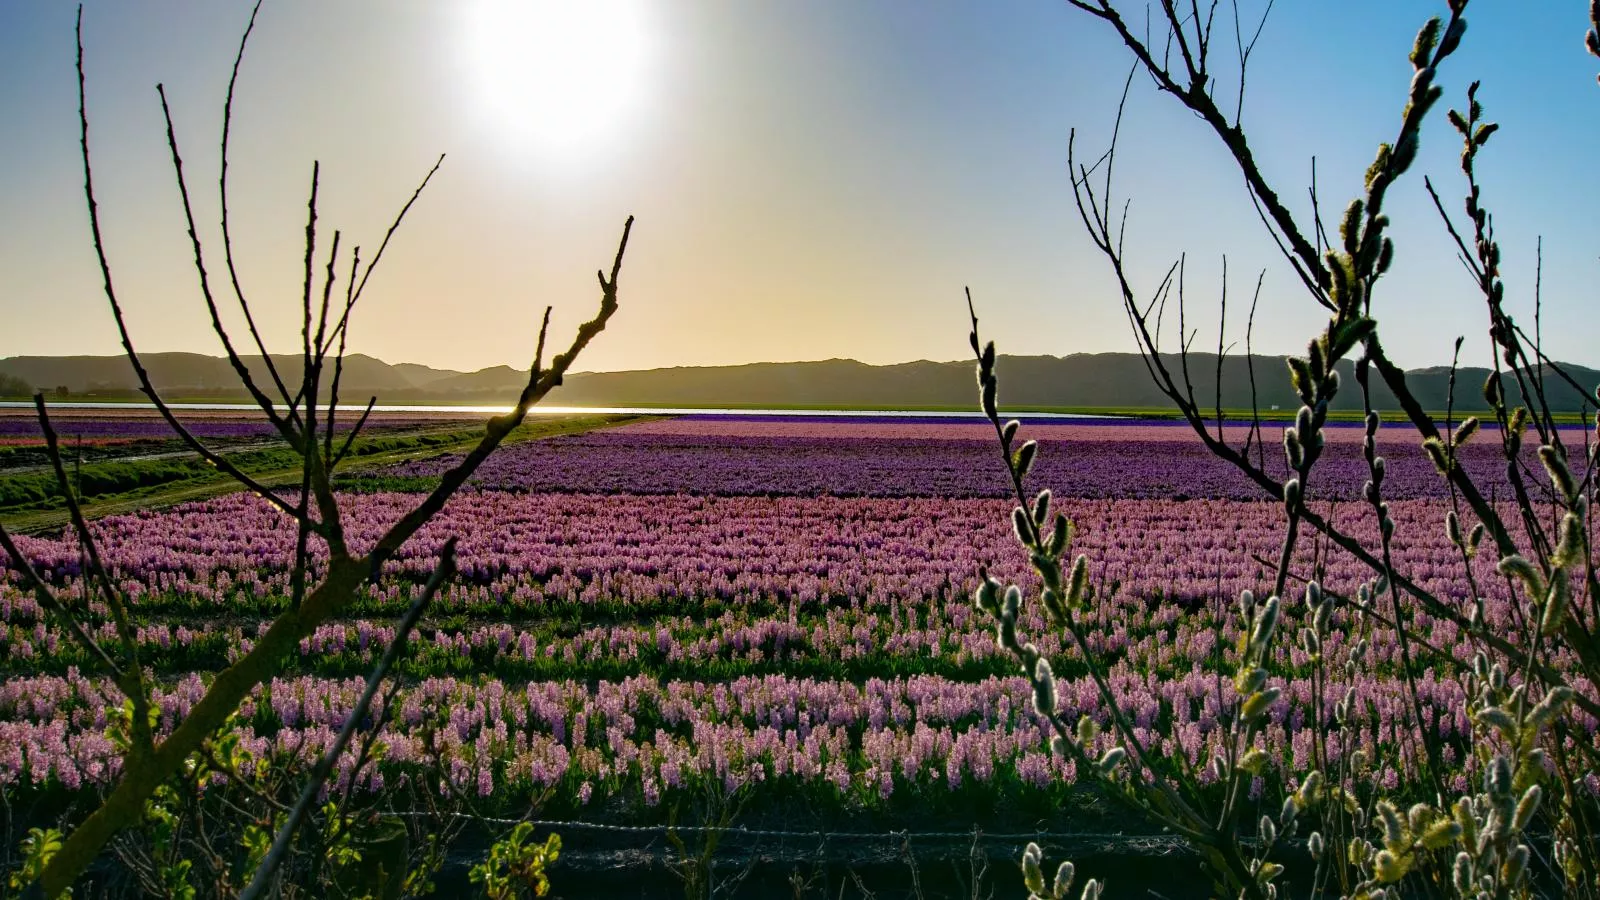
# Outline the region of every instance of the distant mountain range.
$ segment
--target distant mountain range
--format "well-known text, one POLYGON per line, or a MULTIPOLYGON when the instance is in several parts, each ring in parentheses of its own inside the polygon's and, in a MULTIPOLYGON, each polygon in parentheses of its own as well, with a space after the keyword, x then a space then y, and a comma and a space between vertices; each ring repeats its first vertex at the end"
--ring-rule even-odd
MULTIPOLYGON (((585 406, 916 408, 973 408, 977 401, 972 361, 921 361, 879 366, 836 360, 573 374, 548 398, 551 404, 585 406)), ((998 363, 1001 404, 1007 407, 1168 407, 1136 353, 1101 353, 1064 356, 1001 356, 998 363)), ((466 373, 406 363, 394 365, 360 354, 347 356, 341 392, 344 401, 355 406, 372 396, 387 404, 509 404, 526 381, 526 373, 504 365, 466 373)), ((65 399, 139 399, 131 366, 122 356, 18 357, 0 359, 0 390, 28 385, 65 399)), ((223 358, 187 353, 151 353, 143 358, 155 384, 170 400, 246 400, 230 365, 223 358)), ((1257 399, 1263 408, 1297 406, 1281 356, 1253 358, 1257 399)), ((1221 367, 1220 403, 1226 408, 1247 408, 1251 401, 1250 364, 1244 356, 1228 356, 1221 367)), ((1413 391, 1427 409, 1444 409, 1448 398, 1449 370, 1443 366, 1408 371, 1413 391)), ((1195 353, 1188 364, 1197 397, 1208 408, 1218 400, 1216 355, 1195 353)), ((1465 367, 1457 371, 1456 409, 1484 409, 1481 389, 1489 370, 1465 367)), ((1579 391, 1553 372, 1545 374, 1544 388, 1554 410, 1578 410, 1579 391)), ((1347 361, 1337 408, 1360 408, 1360 396, 1347 361)), ((1565 371, 1587 392, 1600 383, 1600 370, 1563 364, 1565 371)), ((299 356, 273 356, 281 376, 292 385, 299 379, 299 356)), ((1394 397, 1374 379, 1374 400, 1380 408, 1396 408, 1394 397)), ((246 363, 262 384, 270 384, 262 357, 247 358, 246 363)), ((1168 355, 1165 362, 1177 374, 1178 358, 1168 355)))

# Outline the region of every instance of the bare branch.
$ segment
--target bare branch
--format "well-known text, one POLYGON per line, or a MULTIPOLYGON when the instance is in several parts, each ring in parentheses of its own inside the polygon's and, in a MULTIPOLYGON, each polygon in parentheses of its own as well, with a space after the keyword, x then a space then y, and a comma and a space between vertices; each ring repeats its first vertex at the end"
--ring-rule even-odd
MULTIPOLYGON (((316 244, 317 205, 319 188, 320 163, 314 160, 307 209, 307 222, 305 230, 304 277, 302 304, 303 313, 302 340, 302 353, 304 365, 300 395, 308 403, 308 418, 310 407, 314 407, 316 400, 314 391, 310 390, 311 367, 314 356, 312 346, 313 267, 316 244)), ((313 428, 309 420, 306 426, 308 434, 313 428)))
POLYGON ((359 248, 357 248, 356 257, 351 274, 351 288, 347 293, 347 297, 343 313, 329 338, 331 342, 333 335, 339 335, 342 340, 348 325, 348 319, 355 304, 359 299, 369 279, 381 258, 390 240, 398 229, 406 215, 422 193, 445 159, 445 155, 441 154, 392 222, 381 243, 377 252, 369 263, 358 281, 355 280, 355 268, 359 268, 359 248))
MULTIPOLYGON (((327 328, 332 289, 336 278, 335 269, 341 235, 336 229, 329 253, 321 301, 317 334, 313 345, 318 350, 314 361, 315 373, 312 383, 312 395, 317 396, 320 392, 320 378, 326 355, 325 333, 327 328)), ((334 392, 325 411, 325 447, 331 444, 334 417, 336 412, 337 396, 334 392)), ((315 455, 316 441, 314 435, 308 435, 307 444, 315 455)), ((306 360, 309 369, 313 360, 306 360)), ((324 460, 329 454, 324 452, 324 460)))
MULTIPOLYGON (((332 444, 337 415, 350 312, 354 302, 355 277, 360 261, 360 247, 356 245, 353 249, 350 273, 347 281, 346 298, 343 311, 335 327, 338 337, 338 346, 335 356, 334 373, 331 381, 325 438, 324 456, 330 471, 337 464, 333 460, 332 444)), ((368 413, 373 404, 369 402, 368 413)), ((329 335, 330 343, 333 336, 329 335)))
POLYGON ((329 253, 318 319, 317 333, 312 345, 316 350, 315 362, 319 377, 326 354, 327 346, 324 342, 326 336, 332 289, 336 279, 335 269, 341 236, 341 232, 336 229, 329 253))
POLYGON ((1264 466, 1265 443, 1261 433, 1260 407, 1254 365, 1253 342, 1253 329, 1257 308, 1265 278, 1264 268, 1258 276, 1247 323, 1246 338, 1246 362, 1250 386, 1252 423, 1243 448, 1243 457, 1248 459, 1252 441, 1256 444, 1258 455, 1258 465, 1264 466))
POLYGON ((1237 0, 1233 0, 1232 5, 1233 19, 1239 65, 1239 78, 1238 97, 1234 121, 1236 128, 1241 123, 1246 84, 1247 70, 1249 58, 1261 36, 1275 0, 1269 0, 1258 21, 1254 33, 1247 43, 1243 40, 1237 0))
MULTIPOLYGON (((345 458, 351 448, 353 442, 364 426, 375 405, 377 399, 374 395, 369 400, 363 412, 350 430, 337 454, 331 457, 327 467, 330 472, 345 458)), ((331 428, 328 433, 330 441, 332 434, 331 428)))
MULTIPOLYGON (((248 329, 285 406, 289 405, 291 397, 261 336, 244 293, 233 256, 228 201, 228 150, 230 143, 232 109, 239 72, 249 38, 253 30, 263 0, 258 0, 253 8, 234 60, 224 107, 222 132, 220 144, 220 165, 219 188, 221 216, 221 229, 225 262, 236 299, 244 316, 248 329)), ((294 415, 289 416, 290 423, 297 424, 294 415)))
POLYGON ((1214 410, 1219 441, 1224 440, 1222 398, 1223 367, 1225 352, 1224 344, 1226 332, 1227 296, 1228 281, 1227 274, 1227 258, 1225 253, 1222 258, 1222 282, 1219 318, 1219 330, 1216 357, 1214 393, 1214 410))
MULTIPOLYGON (((1093 5, 1077 0, 1068 0, 1077 8, 1090 12, 1111 26, 1136 59, 1155 80, 1159 89, 1172 94, 1203 119, 1221 139, 1238 164, 1252 195, 1259 202, 1263 220, 1279 242, 1285 256, 1319 293, 1329 285, 1320 257, 1311 241, 1304 237, 1292 215, 1262 174, 1243 131, 1235 125, 1230 125, 1202 85, 1180 86, 1165 67, 1156 62, 1146 44, 1131 32, 1121 15, 1105 0, 1093 5)), ((1170 6, 1171 0, 1163 0, 1163 4, 1170 6)))
MULTIPOLYGON (((369 555, 369 563, 374 573, 429 519, 438 512, 453 493, 460 488, 484 460, 525 417, 528 409, 561 383, 567 369, 592 339, 602 331, 617 307, 617 281, 633 222, 631 215, 625 223, 609 279, 604 272, 596 273, 602 289, 602 301, 595 317, 581 326, 567 350, 555 356, 547 370, 541 370, 537 359, 530 373, 528 382, 512 412, 489 419, 483 438, 458 465, 443 474, 440 483, 427 497, 380 538, 369 555)), ((547 312, 537 345, 542 353, 549 321, 547 312)))
MULTIPOLYGON (((1169 35, 1176 43, 1183 61, 1190 83, 1190 89, 1204 89, 1206 81, 1204 73, 1203 40, 1200 45, 1201 49, 1199 56, 1192 50, 1189 40, 1184 31, 1183 22, 1176 10, 1174 0, 1161 0, 1161 4, 1168 21, 1169 35)), ((1194 16, 1197 33, 1199 33, 1198 10, 1194 16)))
MULTIPOLYGON (((210 317, 213 329, 223 344, 230 364, 243 385, 268 419, 291 444, 295 443, 295 433, 290 424, 279 415, 270 399, 259 388, 234 347, 220 316, 210 285, 209 273, 204 260, 203 246, 197 232, 173 121, 163 85, 158 84, 157 89, 166 126, 167 139, 193 253, 198 283, 210 317)), ((87 170, 87 145, 85 140, 85 158, 87 170)), ((80 91, 82 79, 80 70, 80 91)))
POLYGON ((1323 218, 1318 194, 1316 164, 1317 160, 1314 155, 1311 159, 1311 182, 1309 188, 1309 196, 1312 208, 1313 226, 1313 235, 1319 255, 1327 247, 1332 245, 1328 236, 1323 218))
POLYGON ((397 231, 406 215, 420 196, 433 176, 440 168, 445 158, 445 154, 441 154, 394 219, 355 289, 350 301, 350 306, 360 297, 371 275, 380 261, 391 239, 397 231))

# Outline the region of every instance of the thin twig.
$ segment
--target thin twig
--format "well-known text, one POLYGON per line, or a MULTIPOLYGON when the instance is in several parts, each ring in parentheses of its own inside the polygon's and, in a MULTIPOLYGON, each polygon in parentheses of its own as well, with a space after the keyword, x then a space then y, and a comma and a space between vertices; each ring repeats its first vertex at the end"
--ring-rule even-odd
POLYGON ((604 272, 596 273, 602 289, 602 301, 595 317, 581 326, 567 350, 553 358, 548 369, 542 368, 542 355, 548 330, 550 310, 546 309, 538 340, 538 348, 528 381, 512 412, 488 420, 483 439, 457 465, 442 475, 440 484, 420 503, 378 540, 367 559, 374 573, 380 571, 383 563, 430 518, 440 510, 448 499, 471 475, 481 463, 526 416, 528 409, 561 383, 567 369, 593 337, 602 331, 617 308, 617 281, 634 220, 631 215, 625 223, 609 279, 604 272))
MULTIPOLYGON (((230 142, 233 100, 241 64, 263 0, 256 0, 233 63, 224 106, 222 132, 220 143, 220 164, 219 187, 222 237, 225 263, 236 299, 244 316, 248 329, 285 406, 290 405, 290 395, 271 355, 267 350, 244 293, 233 255, 228 200, 228 150, 230 142)), ((291 413, 289 420, 296 428, 299 423, 291 413)))
POLYGON ((296 433, 290 422, 279 415, 272 401, 255 383, 247 367, 235 349, 230 336, 221 321, 219 311, 210 284, 209 273, 204 259, 203 244, 198 235, 172 116, 163 85, 158 84, 156 89, 160 100, 175 179, 179 192, 193 254, 198 283, 208 311, 213 329, 223 344, 228 359, 241 383, 267 418, 293 446, 296 441, 296 433))

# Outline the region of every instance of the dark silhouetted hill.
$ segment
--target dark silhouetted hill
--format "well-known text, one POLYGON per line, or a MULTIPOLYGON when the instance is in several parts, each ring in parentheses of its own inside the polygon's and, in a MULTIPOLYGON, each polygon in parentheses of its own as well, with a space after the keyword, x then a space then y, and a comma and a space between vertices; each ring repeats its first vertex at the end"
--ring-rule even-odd
MULTIPOLYGON (((973 363, 920 361, 881 366, 838 360, 572 374, 549 398, 552 404, 584 406, 919 408, 968 408, 975 404, 973 363)), ((1128 352, 1064 356, 1002 356, 998 363, 1003 407, 1168 407, 1139 356, 1128 352)), ((504 365, 466 373, 412 364, 391 365, 367 355, 347 357, 341 395, 350 404, 376 394, 381 404, 506 404, 515 399, 527 374, 504 365)), ((122 356, 16 357, 0 360, 0 385, 31 385, 53 395, 61 387, 80 399, 138 399, 131 365, 122 356)), ((1252 404, 1251 367, 1253 362, 1256 399, 1264 409, 1297 407, 1282 358, 1229 356, 1222 361, 1220 395, 1215 354, 1196 353, 1189 359, 1189 375, 1202 405, 1238 409, 1252 404)), ((152 353, 143 358, 155 384, 170 399, 245 400, 226 359, 190 353, 152 353)), ((1444 409, 1449 395, 1449 369, 1429 366, 1406 374, 1414 394, 1429 409, 1444 409)), ((1456 409, 1483 410, 1481 387, 1490 372, 1481 368, 1462 368, 1456 373, 1456 409)), ((1554 409, 1574 412, 1580 406, 1580 390, 1551 370, 1544 377, 1544 389, 1554 409)), ((1341 367, 1346 381, 1335 407, 1359 409, 1359 396, 1349 362, 1341 367)), ((1600 371, 1577 365, 1562 366, 1585 392, 1600 384, 1600 371)), ((300 377, 298 356, 274 356, 280 375, 293 385, 300 377)), ((1394 397, 1374 378, 1376 405, 1395 409, 1394 397)), ((263 385, 269 383, 263 358, 251 356, 246 363, 263 385)), ((1179 359, 1164 355, 1163 362, 1181 379, 1179 359)))

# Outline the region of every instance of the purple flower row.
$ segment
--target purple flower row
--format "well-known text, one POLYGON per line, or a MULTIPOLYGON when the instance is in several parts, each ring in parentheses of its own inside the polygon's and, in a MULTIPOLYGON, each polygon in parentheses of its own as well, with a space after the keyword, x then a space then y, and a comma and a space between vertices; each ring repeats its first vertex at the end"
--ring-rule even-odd
MULTIPOLYGON (((50 423, 62 440, 69 441, 78 436, 88 439, 142 439, 151 440, 176 439, 176 434, 164 420, 156 416, 88 416, 52 414, 50 423)), ((214 417, 196 418, 180 417, 187 429, 198 437, 232 439, 276 437, 277 433, 270 423, 257 418, 241 417, 214 417)), ((0 436, 18 436, 42 439, 43 435, 36 418, 31 415, 0 415, 0 436)))
MULTIPOLYGON (((998 500, 517 494, 491 491, 462 493, 391 562, 366 599, 381 609, 402 608, 412 583, 426 577, 444 540, 458 535, 461 578, 440 594, 438 608, 503 614, 509 609, 539 614, 549 603, 647 608, 712 600, 771 609, 775 605, 920 603, 968 593, 980 565, 1016 579, 1029 568, 1009 529, 1009 505, 998 500)), ((1235 501, 1065 500, 1056 503, 1078 526, 1072 552, 1086 553, 1101 593, 1192 602, 1236 597, 1243 588, 1260 590, 1281 537, 1282 511, 1276 503, 1235 501)), ((110 518, 97 522, 103 556, 136 604, 147 595, 176 596, 220 611, 286 593, 296 534, 289 519, 258 499, 241 494, 162 511, 110 518)), ((1439 501, 1395 501, 1390 509, 1397 526, 1396 570, 1443 598, 1468 598, 1474 589, 1442 526, 1447 505, 1439 501)), ((415 500, 411 495, 377 494, 346 498, 346 535, 356 550, 366 547, 415 500)), ((1309 539, 1298 546, 1306 564, 1318 553, 1326 587, 1347 593, 1372 575, 1361 561, 1309 539)), ((22 536, 17 542, 44 572, 63 583, 74 578, 81 560, 72 540, 22 536)), ((1370 511, 1357 505, 1319 506, 1345 530, 1371 545, 1377 538, 1370 511)), ((1506 596, 1487 553, 1474 561, 1480 586, 1494 600, 1506 596)), ((7 570, 0 570, 0 612, 27 603, 7 570)))
MULTIPOLYGON (((176 440, 177 434, 154 410, 107 411, 51 410, 51 423, 61 440, 68 441, 80 436, 88 440, 176 440)), ((199 438, 233 440, 278 438, 279 432, 258 414, 246 412, 230 414, 178 410, 176 414, 187 430, 199 438)), ((11 438, 44 439, 34 412, 30 410, 0 410, 0 440, 11 438)), ((465 427, 473 423, 473 419, 435 414, 380 412, 369 417, 366 427, 374 429, 388 426, 430 424, 458 421, 465 427)), ((359 417, 360 409, 344 409, 339 419, 338 428, 346 428, 359 417)))
MULTIPOLYGON (((1006 497, 1011 491, 994 437, 909 439, 861 436, 857 427, 849 437, 661 432, 641 426, 522 443, 503 449, 481 466, 473 482, 487 488, 530 491, 662 494, 938 497, 1006 497)), ((1193 436, 1171 428, 1172 437, 1113 442, 1098 438, 1055 438, 1067 428, 1048 425, 1029 483, 1033 491, 1048 486, 1060 496, 1087 498, 1198 498, 1261 499, 1264 490, 1228 463, 1215 457, 1193 436)), ((1311 477, 1309 497, 1357 501, 1369 473, 1357 440, 1330 440, 1311 477)), ((1385 443, 1388 476, 1383 491, 1390 500, 1446 496, 1447 486, 1415 441, 1385 443)), ((1462 449, 1461 462, 1487 495, 1510 496, 1498 444, 1485 435, 1462 449)), ((459 461, 450 456, 401 464, 385 471, 397 476, 436 476, 459 461)), ((1277 431, 1270 431, 1261 465, 1278 482, 1288 475, 1277 431)), ((1546 481, 1530 448, 1527 457, 1539 485, 1546 481)))
MULTIPOLYGON (((708 778, 726 786, 781 779, 870 803, 906 788, 949 789, 1008 778, 1039 785, 1076 777, 1070 761, 1047 754, 1044 731, 1029 707, 1030 687, 1019 677, 964 683, 929 677, 849 683, 769 676, 716 684, 637 677, 618 682, 547 682, 515 687, 492 680, 431 679, 399 691, 379 737, 386 748, 382 764, 363 778, 372 787, 431 761, 462 786, 486 795, 563 783, 586 800, 596 791, 627 794, 648 804, 708 778)), ((0 686, 0 785, 60 783, 70 789, 108 783, 120 764, 104 732, 119 695, 106 681, 73 675, 12 679, 0 686)), ((1134 720, 1137 737, 1154 753, 1201 767, 1219 751, 1226 729, 1218 714, 1236 696, 1227 680, 1192 672, 1181 678, 1160 678, 1121 666, 1110 675, 1113 689, 1134 720)), ((277 679, 246 702, 239 730, 245 747, 263 761, 305 766, 326 747, 353 707, 361 679, 277 679)), ((1391 789, 1415 767, 1416 736, 1400 726, 1408 700, 1398 680, 1363 678, 1354 683, 1359 708, 1373 707, 1379 716, 1361 727, 1358 742, 1376 762, 1371 776, 1391 789)), ((1310 680, 1291 679, 1272 708, 1262 738, 1280 772, 1305 769, 1311 744, 1310 680)), ((1460 685, 1429 675, 1418 686, 1430 706, 1454 711, 1437 721, 1459 784, 1466 785, 1476 765, 1471 753, 1457 754, 1468 734, 1460 685)), ((1082 677, 1059 682, 1059 710, 1071 720, 1083 714, 1106 720, 1092 681, 1082 677)), ((163 735, 205 691, 203 679, 192 675, 157 695, 163 735)), ((1593 724, 1573 740, 1593 740, 1593 724)), ((338 779, 352 776, 347 758, 338 779)))
MULTIPOLYGON (((895 671, 909 659, 944 672, 991 660, 985 671, 1009 671, 1009 660, 999 657, 990 624, 975 613, 965 595, 950 594, 908 602, 892 597, 886 604, 805 606, 791 600, 786 609, 730 608, 716 616, 660 615, 609 625, 569 625, 557 622, 455 624, 436 628, 425 622, 410 646, 411 657, 426 661, 425 671, 456 671, 485 667, 492 672, 563 676, 604 664, 608 672, 698 671, 714 663, 740 671, 806 666, 808 671, 895 671)), ((1177 677, 1198 668, 1227 670, 1237 656, 1227 636, 1240 628, 1231 603, 1219 600, 1186 611, 1180 603, 1150 603, 1145 594, 1119 590, 1086 610, 1090 647, 1104 660, 1125 660, 1140 672, 1177 677)), ((64 663, 85 658, 60 625, 43 618, 26 597, 4 608, 9 624, 0 629, 0 657, 25 672, 57 659, 64 663)), ((170 657, 169 652, 198 645, 231 661, 248 650, 266 623, 242 626, 228 621, 142 624, 135 629, 146 663, 170 657)), ((326 623, 300 642, 299 667, 317 671, 327 660, 341 667, 369 667, 394 634, 389 620, 326 623)), ((1458 662, 1470 662, 1473 649, 1452 622, 1419 612, 1412 617, 1413 636, 1434 646, 1455 648, 1458 662)), ((1064 638, 1030 609, 1022 624, 1045 655, 1064 660, 1075 655, 1064 638)), ((1380 625, 1371 634, 1367 663, 1378 675, 1392 672, 1400 657, 1393 631, 1380 625)), ((1323 642, 1323 656, 1337 669, 1349 658, 1350 642, 1337 630, 1323 642)), ((1275 648, 1284 671, 1306 671, 1307 652, 1291 641, 1275 648)), ((1508 603, 1490 602, 1488 618, 1510 633, 1517 626, 1508 603)), ((114 625, 103 620, 93 631, 101 642, 116 642, 114 625)), ((1284 614, 1293 624, 1303 612, 1292 602, 1284 614)))

